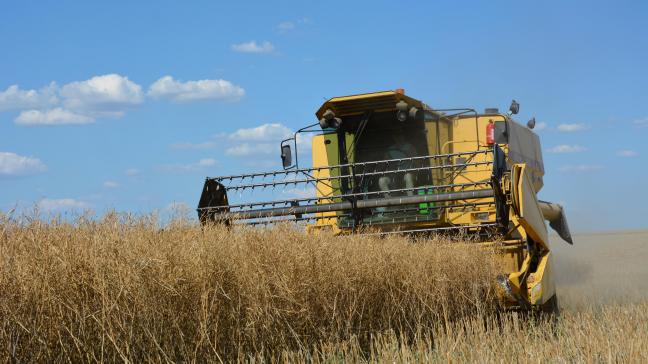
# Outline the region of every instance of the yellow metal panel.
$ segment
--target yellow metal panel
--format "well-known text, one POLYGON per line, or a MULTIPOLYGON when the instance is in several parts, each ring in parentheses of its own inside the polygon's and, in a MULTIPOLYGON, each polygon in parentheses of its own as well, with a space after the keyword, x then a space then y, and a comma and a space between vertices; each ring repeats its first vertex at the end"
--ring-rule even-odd
POLYGON ((543 245, 548 248, 548 235, 543 215, 538 203, 533 183, 526 170, 526 166, 522 164, 517 164, 513 166, 513 195, 514 203, 518 210, 520 223, 524 228, 529 236, 536 242, 543 245))
POLYGON ((554 276, 551 252, 547 252, 539 259, 537 270, 529 275, 527 279, 527 285, 529 302, 534 305, 542 304, 548 301, 555 293, 555 287, 554 276))
MULTIPOLYGON (((494 115, 477 117, 473 116, 463 116, 453 119, 451 123, 451 130, 445 131, 449 137, 448 141, 442 144, 440 151, 442 154, 451 153, 463 153, 493 148, 486 144, 486 126, 490 120, 503 121, 503 117, 494 115)), ((463 168, 460 172, 452 168, 446 170, 445 183, 452 184, 467 184, 477 182, 490 181, 493 168, 489 165, 474 165, 463 168)), ((477 220, 476 216, 475 212, 481 212, 488 211, 486 206, 480 207, 458 208, 447 210, 447 221, 453 224, 470 225, 481 222, 495 221, 493 217, 486 220, 477 220)), ((466 162, 470 163, 481 162, 489 162, 493 158, 491 154, 478 154, 471 157, 465 155, 453 157, 450 161, 444 161, 444 163, 455 163, 466 162)), ((479 203, 492 201, 492 198, 470 201, 479 203)), ((456 192, 462 188, 455 188, 456 192)), ((493 213, 488 215, 494 217, 493 213)))
MULTIPOLYGON (((312 153, 313 167, 325 167, 330 165, 326 151, 325 139, 325 135, 315 135, 312 140, 312 153)), ((316 195, 318 198, 332 196, 333 194, 333 190, 332 185, 325 180, 316 183, 316 195)), ((336 212, 317 213, 316 217, 322 217, 329 216, 332 218, 318 219, 315 224, 316 226, 329 225, 337 225, 336 212)), ((330 170, 328 169, 315 170, 313 177, 318 178, 326 178, 330 177, 330 170)), ((319 201, 319 203, 330 203, 334 201, 331 199, 324 199, 319 201)))
POLYGON ((523 277, 525 273, 528 269, 531 262, 531 256, 527 254, 519 270, 514 272, 510 273, 508 278, 511 286, 512 292, 516 295, 520 295, 524 292, 522 292, 523 277))
POLYGON ((332 98, 326 102, 332 103, 341 102, 345 101, 363 99, 384 96, 390 96, 396 94, 394 91, 382 91, 378 92, 350 95, 332 98))

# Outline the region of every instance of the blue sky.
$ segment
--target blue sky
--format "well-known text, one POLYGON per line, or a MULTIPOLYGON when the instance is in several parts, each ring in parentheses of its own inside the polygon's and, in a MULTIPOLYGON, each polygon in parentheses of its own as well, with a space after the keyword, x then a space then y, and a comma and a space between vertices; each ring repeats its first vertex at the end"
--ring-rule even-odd
POLYGON ((6 2, 0 16, 0 210, 38 206, 43 210, 60 211, 91 208, 100 213, 110 208, 141 213, 166 210, 172 203, 196 206, 204 177, 279 167, 278 142, 284 134, 315 121, 314 112, 327 97, 404 87, 409 95, 436 107, 498 107, 505 110, 513 97, 521 103, 520 122, 536 117, 544 151, 546 175, 540 198, 565 203, 573 231, 646 228, 648 161, 648 91, 648 5, 643 1, 586 2, 528 2, 508 1, 472 2, 315 1, 275 2, 158 1, 154 2, 113 1, 107 2, 68 1, 6 2))

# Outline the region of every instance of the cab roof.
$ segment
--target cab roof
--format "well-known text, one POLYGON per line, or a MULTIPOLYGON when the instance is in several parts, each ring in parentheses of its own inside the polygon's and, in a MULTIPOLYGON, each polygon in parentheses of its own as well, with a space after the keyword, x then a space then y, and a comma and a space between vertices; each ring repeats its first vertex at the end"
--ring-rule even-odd
POLYGON ((327 109, 331 109, 337 117, 340 117, 363 114, 368 111, 379 112, 396 110, 396 104, 400 101, 406 102, 410 107, 413 106, 423 110, 424 105, 421 101, 410 97, 402 93, 394 91, 382 91, 377 92, 335 97, 328 100, 320 107, 316 113, 318 120, 322 118, 324 113, 327 109))

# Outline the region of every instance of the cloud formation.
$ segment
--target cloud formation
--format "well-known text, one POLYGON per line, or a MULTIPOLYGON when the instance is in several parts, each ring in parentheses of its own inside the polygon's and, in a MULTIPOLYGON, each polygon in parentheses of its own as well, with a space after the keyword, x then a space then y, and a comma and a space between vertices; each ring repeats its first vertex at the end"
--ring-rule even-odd
POLYGON ((131 177, 136 176, 140 174, 140 170, 139 170, 135 168, 129 168, 124 171, 124 174, 131 177))
POLYGON ((296 29, 298 25, 301 26, 305 25, 309 23, 310 23, 310 19, 305 17, 301 17, 303 18, 297 20, 296 22, 294 21, 284 21, 280 23, 276 26, 276 30, 280 33, 286 33, 292 31, 296 29))
POLYGON ((315 196, 317 191, 315 187, 309 186, 301 188, 295 188, 289 189, 282 191, 282 194, 286 195, 288 199, 289 198, 312 198, 315 196))
MULTIPOLYGON (((294 132, 286 126, 280 123, 266 123, 256 127, 239 129, 228 135, 227 138, 230 144, 225 151, 226 155, 234 157, 246 157, 245 163, 250 166, 267 168, 276 167, 279 163, 279 156, 280 152, 279 147, 281 141, 294 136, 294 132)), ((307 154, 311 152, 312 139, 313 135, 308 133, 301 133, 297 135, 297 145, 300 155, 307 154)), ((291 146, 294 146, 291 141, 291 146)))
POLYGON ((257 42, 253 40, 253 41, 246 42, 238 44, 231 45, 232 50, 242 53, 255 53, 260 54, 265 53, 269 53, 274 52, 275 48, 273 44, 267 41, 257 44, 257 42))
POLYGON ((583 131, 588 129, 587 125, 586 125, 582 123, 573 123, 571 124, 567 123, 565 124, 561 124, 557 126, 558 131, 563 132, 574 132, 583 131))
MULTIPOLYGON (((284 125, 279 123, 267 123, 256 127, 239 129, 228 135, 229 142, 237 142, 237 144, 232 145, 225 150, 225 153, 230 156, 241 157, 258 156, 261 158, 267 158, 268 155, 279 154, 279 143, 283 140, 293 136, 292 130, 284 125)), ((270 165, 270 161, 264 160, 264 165, 270 165)))
POLYGON ((299 148, 299 152, 302 153, 310 153, 312 150, 312 140, 314 136, 314 134, 310 133, 299 133, 301 134, 297 134, 297 147, 299 148))
POLYGON ((165 172, 175 173, 179 173, 196 172, 205 170, 206 168, 215 166, 217 163, 215 159, 208 158, 204 158, 199 160, 198 162, 185 164, 169 164, 160 166, 159 170, 165 172))
POLYGON ((579 164, 581 165, 568 165, 564 166, 559 169, 562 172, 593 172, 598 171, 603 169, 603 166, 597 165, 579 164))
POLYGON ((290 137, 294 134, 289 128, 279 123, 267 123, 256 127, 239 129, 229 135, 229 139, 233 140, 250 141, 279 141, 290 137))
POLYGON ((90 204, 84 201, 79 200, 71 198, 67 198, 55 199, 44 198, 37 203, 38 209, 48 212, 60 211, 71 210, 81 210, 91 208, 90 204))
POLYGON ((633 122, 637 127, 642 128, 648 128, 648 117, 644 117, 646 118, 636 120, 633 122))
POLYGON ((226 155, 241 157, 242 156, 247 156, 265 154, 265 155, 270 154, 274 152, 279 153, 279 144, 267 144, 263 143, 259 144, 242 143, 228 148, 225 150, 226 155))
POLYGON ((548 126, 546 122, 538 122, 534 128, 535 131, 542 131, 546 129, 547 127, 548 126))
POLYGON ((108 75, 96 76, 84 81, 73 82, 65 85, 61 88, 60 93, 63 98, 63 103, 68 109, 75 110, 86 110, 92 113, 99 113, 103 111, 113 112, 122 110, 127 107, 141 104, 144 100, 144 94, 141 86, 128 79, 127 77, 116 74, 106 74, 108 75))
POLYGON ((105 181, 103 184, 104 187, 107 188, 113 189, 119 187, 119 184, 117 182, 108 180, 109 181, 105 181))
POLYGON ((58 103, 57 90, 57 84, 53 82, 48 86, 44 87, 39 90, 21 90, 18 85, 11 85, 4 91, 0 91, 0 112, 4 111, 21 110, 33 108, 38 108, 47 107, 58 103))
POLYGON ((37 110, 22 111, 15 120, 15 123, 21 125, 53 125, 76 124, 85 124, 92 123, 94 119, 88 116, 75 113, 71 111, 60 108, 57 108, 43 111, 37 110))
POLYGON ((60 87, 53 82, 48 86, 38 90, 21 90, 15 85, 10 87, 4 92, 0 93, 0 111, 17 110, 22 112, 13 120, 16 124, 26 126, 47 125, 86 124, 94 122, 97 117, 107 117, 114 118, 123 116, 126 109, 143 103, 144 97, 141 86, 131 81, 127 77, 116 74, 108 74, 93 77, 87 80, 71 82, 60 87))
POLYGON ((47 168, 41 160, 36 158, 23 156, 10 152, 0 152, 0 176, 8 176, 12 177, 17 176, 24 176, 31 175, 43 172, 47 170, 47 168))
POLYGON ((277 25, 277 30, 280 32, 287 32, 292 30, 295 29, 295 25, 293 22, 289 21, 284 21, 277 25))
POLYGON ((21 111, 14 120, 16 124, 25 126, 46 125, 87 124, 92 123, 99 118, 120 118, 129 110, 145 102, 147 94, 152 98, 169 100, 175 102, 185 102, 206 100, 225 101, 237 101, 245 95, 244 89, 225 80, 219 79, 209 79, 182 82, 175 80, 170 76, 165 76, 159 79, 150 86, 147 93, 143 92, 143 87, 132 81, 128 77, 113 73, 104 75, 95 76, 87 80, 71 82, 60 87, 54 82, 38 90, 23 90, 17 85, 10 86, 4 91, 0 91, 0 111, 21 111))
MULTIPOLYGON (((255 127, 238 129, 233 132, 220 134, 213 136, 212 140, 195 143, 189 143, 185 142, 172 144, 170 147, 177 150, 204 150, 218 148, 223 148, 225 155, 238 158, 245 158, 244 163, 251 166, 268 168, 277 166, 279 162, 279 145, 282 140, 293 137, 294 133, 291 129, 280 123, 267 123, 255 127)), ((310 153, 312 141, 312 134, 299 134, 297 137, 297 146, 300 153, 310 153)), ((178 170, 180 166, 173 165, 171 169, 178 170)), ((170 166, 165 166, 168 171, 170 166)))
POLYGON ((638 156, 638 153, 632 150, 621 150, 617 151, 616 155, 620 157, 634 157, 638 156))
POLYGON ((583 152, 587 150, 587 148, 577 145, 558 145, 554 147, 549 149, 548 152, 558 154, 583 152))
POLYGON ((203 150, 212 149, 219 145, 216 141, 205 141, 207 142, 192 143, 186 142, 182 142, 171 144, 170 147, 171 149, 180 150, 203 150))
POLYGON ((219 79, 208 79, 182 82, 174 80, 172 76, 164 76, 152 84, 149 88, 148 95, 154 98, 161 99, 167 99, 176 102, 186 102, 207 100, 236 101, 242 98, 245 94, 244 89, 225 80, 219 79))

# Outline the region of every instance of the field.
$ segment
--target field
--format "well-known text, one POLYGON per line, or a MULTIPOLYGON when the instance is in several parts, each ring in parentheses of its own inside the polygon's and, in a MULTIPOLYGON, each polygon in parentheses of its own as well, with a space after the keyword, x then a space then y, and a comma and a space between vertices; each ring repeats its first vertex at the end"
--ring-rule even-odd
POLYGON ((0 357, 3 362, 99 361, 156 362, 252 361, 375 362, 449 361, 454 362, 648 362, 648 239, 646 231, 577 236, 574 248, 555 240, 562 314, 558 321, 531 320, 512 314, 495 315, 497 308, 492 279, 495 269, 492 252, 471 248, 465 241, 433 240, 413 242, 403 238, 307 236, 287 226, 268 231, 251 230, 203 229, 179 220, 161 229, 154 219, 110 215, 99 221, 81 218, 74 223, 0 216, 0 357))

